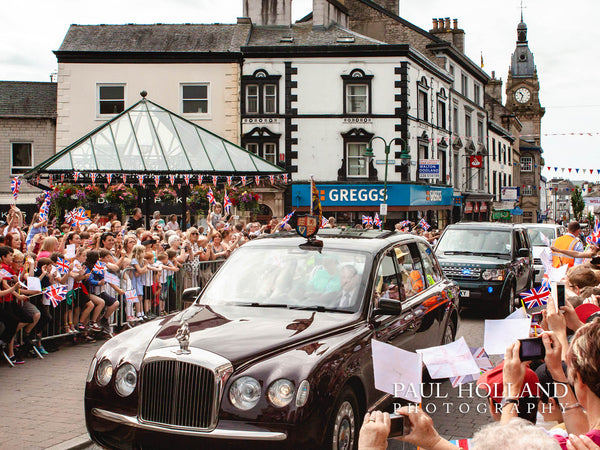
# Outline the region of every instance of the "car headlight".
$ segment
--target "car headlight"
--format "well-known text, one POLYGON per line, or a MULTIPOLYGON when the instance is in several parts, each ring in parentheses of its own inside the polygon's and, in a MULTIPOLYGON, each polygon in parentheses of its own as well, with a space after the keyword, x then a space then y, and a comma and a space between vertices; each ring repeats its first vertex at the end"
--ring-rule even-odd
POLYGON ((130 364, 126 363, 117 370, 115 380, 115 388, 120 395, 124 397, 129 396, 134 390, 136 386, 137 382, 137 373, 134 367, 130 364))
POLYGON ((293 399, 295 392, 294 386, 292 382, 286 379, 280 379, 272 383, 268 391, 268 397, 270 401, 274 406, 279 407, 283 407, 288 405, 293 399))
POLYGON ((110 381, 112 377, 113 370, 112 363, 107 359, 105 359, 100 362, 97 369, 96 376, 97 381, 100 386, 106 386, 110 381))
POLYGON ((305 380, 300 383, 296 399, 296 405, 297 407, 301 407, 305 405, 307 403, 310 389, 309 381, 305 380))
POLYGON ((505 277, 506 272, 505 269, 486 269, 482 274, 482 278, 485 280, 503 281, 505 277))
POLYGON ((261 387, 257 380, 251 377, 242 377, 236 380, 232 385, 229 392, 229 396, 231 403, 239 409, 246 411, 252 409, 259 401, 261 394, 261 387))

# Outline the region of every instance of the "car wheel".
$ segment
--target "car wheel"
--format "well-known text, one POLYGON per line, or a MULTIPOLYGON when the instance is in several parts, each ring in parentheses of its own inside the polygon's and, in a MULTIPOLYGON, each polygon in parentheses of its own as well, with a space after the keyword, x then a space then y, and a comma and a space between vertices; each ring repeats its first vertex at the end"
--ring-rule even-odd
POLYGON ((359 411, 358 402, 354 393, 350 388, 345 388, 337 400, 328 429, 327 439, 324 448, 330 450, 352 450, 357 449, 358 437, 358 432, 360 424, 359 411))
POLYGON ((451 318, 450 318, 442 339, 441 345, 444 345, 452 343, 455 339, 456 331, 456 327, 454 323, 451 318))
POLYGON ((503 298, 498 307, 497 314, 497 318, 502 319, 506 318, 510 314, 515 311, 515 291, 514 287, 511 287, 508 295, 504 298, 503 298))

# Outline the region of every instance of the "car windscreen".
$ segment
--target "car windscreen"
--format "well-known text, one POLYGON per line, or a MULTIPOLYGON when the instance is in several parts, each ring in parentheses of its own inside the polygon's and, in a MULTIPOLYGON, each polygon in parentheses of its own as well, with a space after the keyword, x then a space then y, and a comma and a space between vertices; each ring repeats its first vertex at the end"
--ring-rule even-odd
POLYGON ((212 279, 198 300, 199 304, 214 305, 231 305, 249 307, 273 307, 354 312, 359 310, 370 267, 366 253, 324 248, 319 252, 292 247, 248 247, 244 246, 234 252, 212 279))
POLYGON ((505 256, 511 256, 512 240, 510 231, 478 229, 449 229, 444 232, 436 248, 436 254, 443 254, 488 255, 505 256))
POLYGON ((548 240, 553 241, 556 237, 554 228, 542 227, 533 228, 527 227, 527 232, 532 246, 546 246, 546 243, 544 243, 540 234, 540 233, 544 235, 548 240))

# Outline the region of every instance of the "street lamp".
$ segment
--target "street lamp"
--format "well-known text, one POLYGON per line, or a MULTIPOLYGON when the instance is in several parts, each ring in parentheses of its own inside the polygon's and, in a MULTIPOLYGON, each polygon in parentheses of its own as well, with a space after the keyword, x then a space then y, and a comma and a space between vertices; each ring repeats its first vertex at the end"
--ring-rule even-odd
POLYGON ((387 212, 387 190, 388 164, 390 149, 391 144, 398 140, 400 140, 404 145, 400 154, 401 164, 403 165, 407 164, 410 160, 407 143, 401 138, 392 138, 389 143, 381 136, 373 136, 369 141, 363 155, 368 158, 373 158, 374 156, 372 145, 373 140, 379 139, 384 142, 385 158, 384 192, 383 199, 385 206, 381 211, 382 219, 382 229, 384 228, 386 220, 387 212))

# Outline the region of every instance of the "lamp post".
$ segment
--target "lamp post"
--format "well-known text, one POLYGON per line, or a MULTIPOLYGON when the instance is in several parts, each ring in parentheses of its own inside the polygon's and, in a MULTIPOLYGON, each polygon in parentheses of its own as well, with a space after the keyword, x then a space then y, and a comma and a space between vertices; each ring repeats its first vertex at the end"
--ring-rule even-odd
POLYGON ((386 206, 379 212, 382 212, 382 230, 384 227, 386 222, 387 212, 387 188, 388 166, 389 156, 391 144, 398 140, 400 140, 404 145, 401 151, 400 158, 403 165, 410 160, 410 155, 408 152, 408 147, 405 140, 399 137, 395 138, 392 138, 389 143, 381 136, 373 136, 369 141, 365 150, 364 156, 368 158, 373 158, 374 156, 372 145, 374 140, 379 139, 384 143, 385 159, 384 191, 383 201, 386 206))

